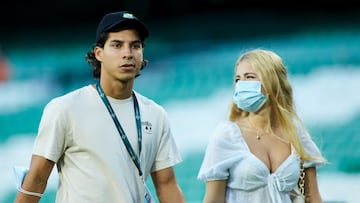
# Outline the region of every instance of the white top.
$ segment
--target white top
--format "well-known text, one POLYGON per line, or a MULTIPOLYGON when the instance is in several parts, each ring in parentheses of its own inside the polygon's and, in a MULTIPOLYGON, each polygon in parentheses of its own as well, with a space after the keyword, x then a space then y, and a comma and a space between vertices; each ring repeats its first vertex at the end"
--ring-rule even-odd
MULTIPOLYGON (((237 124, 227 120, 219 123, 209 141, 206 151, 205 156, 198 175, 198 179, 203 181, 216 180, 227 180, 226 198, 226 202, 231 203, 245 202, 258 203, 291 203, 289 192, 296 187, 299 179, 300 171, 300 160, 293 149, 289 156, 277 169, 274 173, 271 173, 267 167, 263 162, 250 152, 249 148, 246 143, 237 124)), ((316 156, 321 156, 319 149, 307 134, 301 131, 300 138, 307 152, 311 155, 316 156)), ((323 165, 321 161, 306 161, 304 165, 306 167, 323 165)))
MULTIPOLYGON (((38 134, 35 143, 33 154, 42 156, 57 163, 59 182, 56 199, 56 203, 65 203, 74 202, 79 203, 130 202, 143 202, 143 184, 139 176, 138 170, 130 157, 113 121, 106 107, 94 87, 88 85, 50 101, 45 108, 40 122, 38 134)), ((140 162, 144 179, 152 172, 173 166, 182 161, 170 129, 166 111, 153 101, 135 92, 139 104, 142 128, 142 147, 140 162)), ((118 100, 108 97, 109 101, 117 116, 121 125, 127 136, 134 150, 138 154, 138 136, 134 113, 133 98, 118 100)))

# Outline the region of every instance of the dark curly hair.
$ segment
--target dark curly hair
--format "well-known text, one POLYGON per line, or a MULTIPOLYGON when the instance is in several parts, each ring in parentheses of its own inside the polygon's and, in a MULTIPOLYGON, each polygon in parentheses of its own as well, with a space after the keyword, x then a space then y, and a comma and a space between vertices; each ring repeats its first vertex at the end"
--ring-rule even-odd
MULTIPOLYGON (((115 26, 115 27, 106 32, 101 33, 101 34, 94 45, 93 46, 91 50, 86 53, 85 59, 92 69, 92 74, 94 78, 98 79, 100 78, 101 70, 101 66, 100 61, 97 60, 95 56, 94 49, 97 46, 103 48, 104 48, 105 42, 107 41, 110 32, 117 32, 126 29, 131 28, 122 26, 119 27, 115 26)), ((146 60, 144 59, 142 63, 141 70, 148 64, 148 60, 146 60)), ((144 48, 145 46, 144 38, 141 38, 142 44, 144 48)), ((138 77, 140 74, 139 72, 139 74, 134 77, 138 77)))

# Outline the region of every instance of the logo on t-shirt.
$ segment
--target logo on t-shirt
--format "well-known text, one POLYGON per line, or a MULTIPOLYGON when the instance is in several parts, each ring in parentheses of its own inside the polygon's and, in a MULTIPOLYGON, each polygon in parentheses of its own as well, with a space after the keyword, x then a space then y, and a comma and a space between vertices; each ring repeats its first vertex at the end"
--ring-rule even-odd
POLYGON ((148 134, 152 134, 152 124, 148 121, 143 121, 142 124, 143 131, 148 134))

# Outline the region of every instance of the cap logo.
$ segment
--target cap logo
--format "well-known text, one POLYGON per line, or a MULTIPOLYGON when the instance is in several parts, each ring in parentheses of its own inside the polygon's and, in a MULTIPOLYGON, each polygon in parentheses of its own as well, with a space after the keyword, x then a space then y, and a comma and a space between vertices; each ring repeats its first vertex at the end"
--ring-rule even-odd
POLYGON ((128 13, 124 13, 123 16, 123 18, 131 19, 135 19, 134 18, 133 14, 128 13))

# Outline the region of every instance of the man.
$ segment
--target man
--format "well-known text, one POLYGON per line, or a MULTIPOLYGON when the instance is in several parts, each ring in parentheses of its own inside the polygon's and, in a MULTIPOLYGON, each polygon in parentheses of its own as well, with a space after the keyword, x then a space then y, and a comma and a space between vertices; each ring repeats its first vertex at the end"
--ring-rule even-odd
POLYGON ((39 202, 40 198, 46 187, 47 181, 54 165, 57 165, 59 180, 56 202, 73 203, 117 203, 144 202, 144 195, 147 202, 152 202, 151 192, 146 188, 146 179, 150 173, 160 202, 185 202, 185 198, 177 182, 173 166, 182 161, 170 129, 166 111, 156 103, 135 91, 133 87, 135 78, 140 75, 140 70, 146 66, 147 62, 143 57, 144 41, 149 35, 148 29, 137 17, 125 11, 106 14, 101 20, 96 31, 96 43, 93 49, 87 53, 86 60, 92 65, 93 76, 97 79, 97 83, 80 88, 50 101, 44 109, 35 143, 30 166, 14 202, 39 202))

